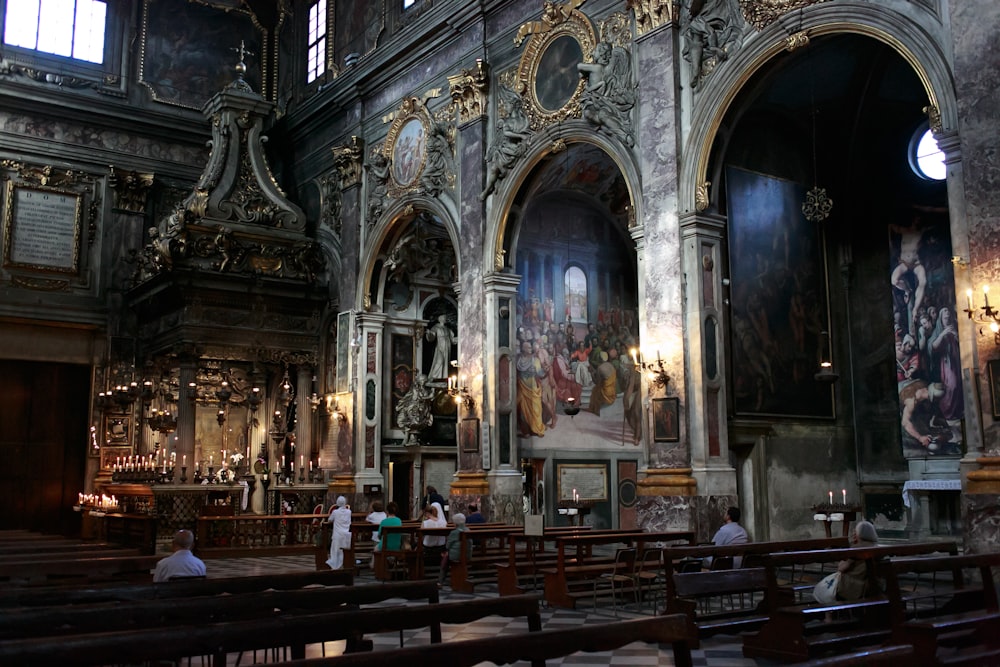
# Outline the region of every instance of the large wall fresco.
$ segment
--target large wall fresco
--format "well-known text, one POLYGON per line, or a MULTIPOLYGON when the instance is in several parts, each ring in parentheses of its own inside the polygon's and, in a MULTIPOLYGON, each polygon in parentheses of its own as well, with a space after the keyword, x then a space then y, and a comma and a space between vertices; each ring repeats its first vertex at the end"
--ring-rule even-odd
POLYGON ((889 225, 890 281, 892 293, 893 333, 903 455, 908 458, 961 455, 964 407, 951 244, 947 214, 941 211, 916 209, 905 214, 903 219, 889 225))

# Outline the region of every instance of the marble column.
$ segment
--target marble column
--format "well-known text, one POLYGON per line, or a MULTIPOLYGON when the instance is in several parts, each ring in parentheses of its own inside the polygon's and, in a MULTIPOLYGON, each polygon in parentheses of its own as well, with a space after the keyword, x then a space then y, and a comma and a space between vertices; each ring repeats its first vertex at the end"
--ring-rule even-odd
MULTIPOLYGON (((197 389, 191 389, 196 381, 197 365, 196 360, 189 358, 185 358, 180 362, 179 371, 179 393, 177 405, 177 420, 176 439, 177 465, 182 466, 183 462, 187 461, 187 481, 192 482, 197 463, 195 459, 195 449, 196 423, 195 419, 196 399, 192 398, 191 393, 197 389)), ((182 471, 179 466, 174 477, 174 484, 180 484, 182 471)))
MULTIPOLYGON (((656 396, 676 396, 680 403, 679 442, 655 442, 645 428, 647 445, 645 474, 638 482, 638 511, 643 527, 689 529, 692 524, 690 496, 695 494, 696 484, 691 475, 688 444, 691 418, 685 383, 684 314, 682 310, 682 256, 678 209, 678 181, 676 160, 666 158, 679 152, 678 128, 674 111, 678 103, 674 79, 670 76, 641 77, 638 110, 640 132, 637 143, 642 181, 639 226, 631 231, 639 249, 638 266, 641 352, 646 359, 660 357, 671 380, 667 387, 657 390, 656 396)), ((636 38, 635 46, 639 72, 672 72, 678 46, 672 26, 666 23, 636 38)))

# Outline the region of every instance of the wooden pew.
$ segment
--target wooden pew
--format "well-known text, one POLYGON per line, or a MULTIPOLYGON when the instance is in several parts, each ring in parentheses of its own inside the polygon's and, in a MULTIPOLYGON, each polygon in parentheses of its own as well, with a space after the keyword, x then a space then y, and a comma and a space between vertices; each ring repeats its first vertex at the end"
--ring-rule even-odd
POLYGON ((682 615, 669 615, 599 624, 590 624, 580 627, 492 637, 347 655, 333 658, 318 658, 277 663, 275 667, 411 667, 415 665, 446 665, 450 667, 471 667, 483 662, 501 665, 527 660, 533 665, 545 665, 546 661, 582 652, 611 651, 635 642, 643 642, 672 646, 675 667, 692 667, 689 639, 682 615))
POLYGON ((847 537, 761 542, 721 546, 710 545, 669 547, 662 550, 664 607, 667 613, 684 613, 688 618, 692 630, 700 638, 722 633, 734 634, 759 628, 768 618, 761 608, 760 600, 767 589, 766 570, 761 567, 752 567, 755 557, 777 552, 849 547, 849 542, 847 537), (717 565, 722 558, 742 559, 743 567, 732 569, 702 569, 701 563, 711 557, 717 565), (683 566, 692 564, 699 569, 686 571, 683 566))
POLYGON ((165 599, 116 601, 87 604, 47 606, 16 609, 0 615, 0 640, 128 630, 191 624, 267 618, 272 616, 332 610, 345 605, 361 605, 378 603, 393 599, 418 600, 434 603, 439 601, 438 589, 433 582, 393 582, 379 585, 314 587, 280 591, 270 590, 236 594, 213 595, 165 599))
POLYGON ((589 526, 558 526, 545 528, 543 535, 527 535, 523 533, 514 533, 508 536, 508 553, 506 562, 496 563, 498 594, 503 595, 515 595, 540 588, 537 584, 541 569, 555 567, 558 556, 556 537, 592 534, 620 533, 624 532, 641 533, 643 529, 602 529, 596 530, 589 526))
POLYGON ((227 578, 192 580, 182 580, 158 583, 126 584, 118 582, 106 584, 69 584, 39 587, 12 587, 0 589, 0 608, 87 604, 114 601, 165 599, 228 594, 233 595, 270 590, 293 590, 309 586, 351 586, 354 581, 353 573, 343 570, 325 570, 227 578))
POLYGON ((885 578, 891 628, 890 644, 912 644, 915 649, 915 666, 967 664, 971 665, 1000 664, 1000 610, 994 568, 1000 568, 1000 553, 994 553, 941 557, 896 559, 880 564, 879 573, 885 578), (934 575, 934 589, 927 594, 903 592, 903 583, 910 584, 911 575, 927 575, 934 575))
POLYGON ((12 584, 33 584, 41 582, 72 578, 97 580, 104 579, 111 579, 135 581, 151 581, 152 577, 151 571, 164 555, 146 555, 133 553, 129 555, 103 556, 97 554, 82 556, 67 554, 62 558, 43 559, 24 556, 18 560, 5 560, 0 563, 0 579, 12 584))
POLYGON ((876 577, 876 561, 896 556, 928 555, 937 552, 957 554, 957 544, 953 542, 922 542, 868 547, 775 553, 763 556, 768 588, 764 598, 768 619, 755 634, 744 634, 743 652, 746 657, 801 661, 824 654, 881 642, 889 636, 888 602, 876 577), (841 602, 828 605, 815 602, 795 604, 795 591, 779 578, 779 573, 787 568, 812 564, 834 564, 849 558, 869 560, 869 596, 858 600, 841 602), (837 623, 823 623, 827 614, 857 616, 851 620, 837 623))
POLYGON ((557 557, 554 566, 539 569, 544 576, 545 598, 549 605, 574 609, 579 597, 592 597, 594 593, 594 581, 603 574, 615 572, 617 565, 606 557, 594 558, 591 552, 594 546, 635 546, 640 553, 648 544, 682 540, 690 543, 694 538, 694 533, 690 531, 662 532, 624 532, 562 536, 556 538, 557 557))
POLYGON ((476 527, 462 533, 460 537, 460 558, 449 563, 450 585, 453 591, 472 593, 476 585, 486 583, 495 583, 497 579, 494 565, 499 562, 504 562, 508 559, 507 539, 511 534, 523 533, 523 526, 502 525, 493 527, 476 527))
POLYGON ((464 624, 492 615, 512 617, 527 616, 530 628, 541 628, 536 595, 472 600, 466 602, 329 611, 312 614, 273 614, 263 619, 245 620, 110 632, 63 635, 57 641, 44 637, 0 641, 0 665, 57 664, 62 667, 106 664, 111 655, 117 664, 207 655, 213 656, 213 664, 226 664, 226 654, 244 651, 291 647, 293 659, 304 657, 305 645, 346 639, 350 644, 366 634, 430 627, 432 641, 440 642, 440 624, 464 624))

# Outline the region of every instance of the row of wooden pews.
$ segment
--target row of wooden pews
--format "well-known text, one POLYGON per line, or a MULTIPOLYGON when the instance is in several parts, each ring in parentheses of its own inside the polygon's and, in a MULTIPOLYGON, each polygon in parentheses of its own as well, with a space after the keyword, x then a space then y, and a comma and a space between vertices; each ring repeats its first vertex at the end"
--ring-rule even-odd
POLYGON ((151 570, 162 556, 145 553, 140 548, 127 548, 111 543, 95 542, 18 530, 0 531, 0 581, 11 586, 42 585, 50 582, 75 580, 86 581, 118 580, 141 581, 151 581, 151 570))
POLYGON ((63 586, 32 589, 39 595, 19 597, 10 592, 0 600, 0 664, 98 665, 107 663, 110 655, 119 664, 208 656, 211 664, 226 664, 238 653, 280 650, 281 659, 303 660, 307 645, 345 640, 349 654, 372 649, 366 635, 429 627, 432 645, 337 658, 333 664, 407 663, 424 664, 428 656, 443 655, 444 664, 471 664, 497 656, 517 655, 542 665, 545 658, 585 650, 603 650, 641 639, 674 645, 676 665, 691 665, 689 637, 681 616, 649 618, 638 625, 605 628, 588 626, 584 637, 542 630, 538 596, 525 595, 441 603, 434 581, 407 581, 368 585, 351 585, 352 574, 346 570, 225 579, 201 579, 142 585, 63 586), (527 634, 441 645, 441 624, 467 624, 488 616, 526 618, 527 634), (34 606, 19 606, 30 600, 34 606))

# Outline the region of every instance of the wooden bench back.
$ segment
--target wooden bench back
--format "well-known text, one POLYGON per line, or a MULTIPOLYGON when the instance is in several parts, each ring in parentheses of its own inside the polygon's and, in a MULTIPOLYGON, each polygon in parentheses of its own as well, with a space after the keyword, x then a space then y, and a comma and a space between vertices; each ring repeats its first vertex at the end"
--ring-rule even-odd
POLYGON ((377 586, 350 586, 316 587, 282 591, 263 591, 250 593, 202 596, 163 600, 134 600, 129 602, 126 614, 118 601, 78 605, 60 605, 19 610, 16 614, 0 614, 0 639, 121 631, 133 629, 263 618, 282 614, 332 610, 343 605, 372 604, 395 598, 438 602, 439 594, 436 584, 431 581, 395 582, 377 586))
MULTIPOLYGON (((545 665, 547 660, 552 660, 579 652, 610 651, 634 642, 671 645, 673 652, 673 663, 679 667, 690 667, 692 663, 690 648, 691 637, 685 626, 683 615, 669 615, 599 624, 588 624, 582 627, 499 636, 365 653, 355 653, 338 657, 335 662, 340 667, 409 667, 413 665, 447 665, 451 667, 471 667, 480 663, 511 664, 526 660, 533 665, 545 665)), ((275 667, 319 667, 331 664, 328 659, 308 659, 275 664, 275 667)))
POLYGON ((84 604, 111 601, 166 599, 228 594, 234 595, 269 590, 292 590, 312 585, 329 586, 351 586, 354 580, 352 572, 344 570, 325 570, 214 579, 186 580, 159 583, 127 584, 117 583, 97 585, 93 584, 14 588, 0 589, 0 607, 23 607, 65 604, 84 604))
POLYGON ((850 545, 847 537, 834 537, 813 539, 757 542, 720 546, 713 545, 679 546, 665 548, 663 553, 665 562, 670 561, 675 562, 687 559, 699 559, 732 556, 746 556, 750 554, 766 554, 791 551, 810 551, 823 549, 848 548, 850 545))
POLYGON ((19 559, 0 562, 0 579, 7 579, 15 582, 19 580, 29 581, 49 580, 60 577, 108 578, 121 577, 133 578, 137 580, 151 580, 151 571, 163 555, 137 555, 111 556, 90 555, 82 556, 71 554, 63 558, 47 559, 37 559, 26 557, 19 559))
POLYGON ((356 638, 365 634, 431 627, 432 642, 441 642, 441 623, 456 624, 468 623, 492 615, 529 617, 529 627, 540 628, 537 596, 528 595, 474 600, 456 603, 410 606, 398 606, 297 615, 270 615, 264 619, 185 625, 163 628, 150 628, 112 633, 74 634, 61 636, 57 642, 45 637, 0 641, 0 664, 47 664, 90 665, 105 664, 109 656, 126 663, 204 655, 214 656, 213 664, 225 664, 225 653, 290 646, 294 657, 303 657, 305 644, 356 638))

